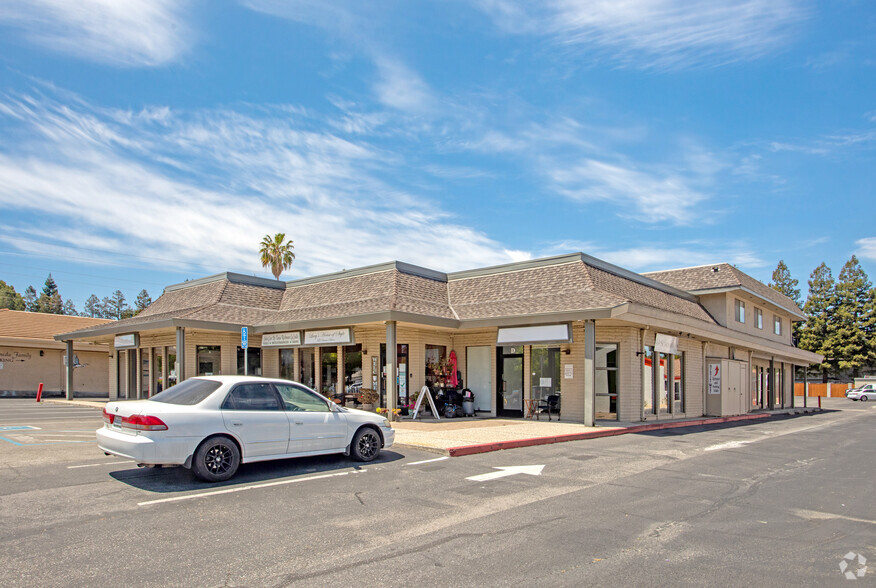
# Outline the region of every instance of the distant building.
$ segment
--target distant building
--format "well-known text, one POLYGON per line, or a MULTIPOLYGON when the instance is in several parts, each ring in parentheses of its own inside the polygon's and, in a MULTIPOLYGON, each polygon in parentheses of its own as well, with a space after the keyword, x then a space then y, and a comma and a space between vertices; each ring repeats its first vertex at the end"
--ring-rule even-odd
MULTIPOLYGON (((44 394, 56 395, 65 393, 65 344, 53 338, 57 334, 113 322, 105 319, 16 311, 0 308, 0 396, 34 396, 40 383, 44 384, 44 394)), ((74 343, 74 393, 79 396, 107 396, 109 388, 109 352, 112 347, 106 344, 82 341, 74 343)))

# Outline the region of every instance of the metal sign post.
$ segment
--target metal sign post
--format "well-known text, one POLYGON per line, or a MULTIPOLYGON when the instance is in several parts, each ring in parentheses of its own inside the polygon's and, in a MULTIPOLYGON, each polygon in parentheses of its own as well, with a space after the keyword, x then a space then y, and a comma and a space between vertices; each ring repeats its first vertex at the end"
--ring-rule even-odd
POLYGON ((244 351, 244 375, 248 375, 248 327, 241 327, 241 346, 244 351))

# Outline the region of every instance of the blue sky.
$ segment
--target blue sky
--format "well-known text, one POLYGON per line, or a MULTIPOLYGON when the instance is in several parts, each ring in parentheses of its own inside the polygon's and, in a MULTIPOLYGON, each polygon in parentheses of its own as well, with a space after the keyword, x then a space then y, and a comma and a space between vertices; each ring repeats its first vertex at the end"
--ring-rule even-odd
POLYGON ((257 258, 261 237, 283 231, 294 241, 297 258, 285 280, 398 259, 447 272, 579 250, 638 272, 725 261, 766 282, 779 259, 784 259, 806 293, 807 276, 823 260, 835 271, 854 253, 871 276, 876 272, 876 169, 876 6, 866 1, 747 0, 439 1, 343 1, 5 0, 0 11, 0 277, 21 292, 30 284, 39 290, 50 272, 79 310, 90 293, 103 297, 120 288, 131 302, 144 287, 155 299, 166 285, 227 270, 270 277, 257 258))

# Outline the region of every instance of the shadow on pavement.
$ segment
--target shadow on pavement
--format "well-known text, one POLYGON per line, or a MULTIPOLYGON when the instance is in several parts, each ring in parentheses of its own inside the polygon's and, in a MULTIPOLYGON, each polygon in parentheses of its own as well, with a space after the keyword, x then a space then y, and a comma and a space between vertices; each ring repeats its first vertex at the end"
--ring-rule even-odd
POLYGON ((769 418, 760 419, 744 420, 713 424, 675 427, 645 431, 632 432, 632 434, 645 436, 662 437, 678 436, 689 435, 704 432, 716 431, 739 428, 759 424, 765 424, 811 416, 815 414, 822 414, 835 411, 824 409, 819 413, 789 414, 784 414, 774 415, 769 418))
POLYGON ((283 459, 241 465, 236 475, 228 481, 219 483, 209 483, 198 480, 189 469, 181 467, 159 468, 132 468, 110 472, 110 477, 127 485, 149 492, 168 494, 248 485, 298 476, 304 477, 337 472, 344 470, 356 470, 368 466, 393 462, 405 458, 400 453, 384 450, 375 461, 365 463, 356 461, 341 454, 283 459))

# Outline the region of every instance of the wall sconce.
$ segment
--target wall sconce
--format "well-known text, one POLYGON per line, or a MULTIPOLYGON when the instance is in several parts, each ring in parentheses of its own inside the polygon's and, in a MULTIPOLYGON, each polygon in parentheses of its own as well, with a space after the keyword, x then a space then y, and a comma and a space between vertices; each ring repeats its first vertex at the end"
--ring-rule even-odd
POLYGON ((571 353, 571 349, 568 347, 564 347, 562 351, 565 355, 570 355, 571 353))
POLYGON ((39 352, 39 356, 42 357, 44 356, 44 350, 40 350, 39 352))

